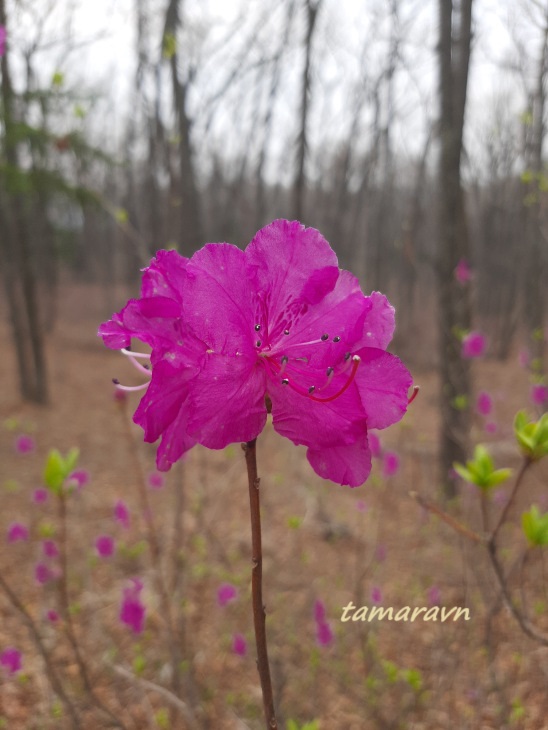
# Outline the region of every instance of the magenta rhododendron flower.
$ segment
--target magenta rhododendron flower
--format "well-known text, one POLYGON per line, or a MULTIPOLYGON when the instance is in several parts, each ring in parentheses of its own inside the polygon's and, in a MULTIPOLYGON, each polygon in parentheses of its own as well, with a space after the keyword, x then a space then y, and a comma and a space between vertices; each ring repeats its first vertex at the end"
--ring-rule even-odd
POLYGON ((129 511, 126 505, 122 500, 118 500, 115 505, 114 510, 114 519, 125 529, 129 529, 130 517, 129 511))
POLYGON ((90 482, 90 476, 88 471, 82 469, 73 471, 67 478, 67 485, 75 488, 79 491, 90 482))
POLYGON ((157 472, 153 472, 148 475, 148 484, 150 488, 155 490, 162 489, 165 484, 165 479, 163 475, 157 472))
POLYGON ((114 552, 114 540, 109 536, 105 535, 101 535, 96 538, 95 543, 95 548, 97 553, 99 557, 103 558, 107 558, 112 556, 114 552))
POLYGON ((463 358, 468 359, 480 358, 485 353, 486 347, 486 340, 483 334, 476 331, 472 331, 465 336, 462 341, 462 346, 461 353, 463 358))
POLYGON ((324 603, 320 600, 316 600, 314 606, 314 618, 316 625, 316 640, 319 646, 324 646, 329 645, 333 640, 334 636, 330 626, 326 619, 326 611, 324 603))
POLYGON ((548 403, 548 386, 541 384, 534 384, 531 389, 531 399, 533 403, 538 406, 542 406, 548 403))
POLYGON ((49 495, 47 489, 43 488, 36 488, 33 493, 33 502, 36 504, 44 504, 47 500, 49 495))
POLYGON ((29 531, 27 527, 21 523, 15 522, 8 527, 7 538, 7 543, 14 543, 20 541, 26 541, 29 536, 29 531))
POLYGON ((157 469, 165 471, 196 443, 219 450, 231 443, 251 441, 262 431, 267 419, 267 404, 271 404, 274 429, 298 445, 306 445, 308 461, 320 476, 355 487, 363 483, 371 471, 371 458, 367 437, 368 428, 382 429, 400 420, 407 408, 411 376, 400 360, 385 351, 394 331, 394 310, 382 294, 363 295, 356 277, 338 268, 336 255, 318 231, 280 219, 259 231, 244 251, 228 243, 208 244, 188 260, 174 251, 159 251, 143 274, 140 299, 132 300, 98 330, 108 348, 122 349, 134 365, 151 380, 133 418, 144 430, 147 443, 162 438, 157 453, 157 469), (152 348, 150 356, 128 350, 133 336, 152 348), (150 360, 151 369, 143 367, 144 360, 150 360))
POLYGON ((25 434, 20 434, 15 440, 14 446, 16 451, 21 455, 25 455, 29 454, 33 452, 35 448, 35 442, 34 438, 30 436, 25 434))
POLYGON ((374 586, 371 591, 371 601, 376 604, 380 604, 382 600, 382 594, 380 589, 378 586, 374 586))
POLYGON ((367 503, 363 500, 357 500, 356 505, 356 509, 360 512, 364 513, 366 512, 368 508, 367 503))
POLYGON ((468 261, 463 258, 458 263, 456 267, 454 272, 456 280, 461 284, 465 284, 469 282, 472 278, 472 270, 468 261))
POLYGON ((428 591, 428 604, 431 606, 439 605, 441 602, 441 592, 438 586, 432 585, 428 591))
POLYGON ((400 463, 398 455, 394 452, 388 451, 383 454, 383 475, 386 477, 390 477, 394 475, 398 472, 400 463))
POLYGON ((17 649, 10 647, 4 650, 0 655, 0 663, 7 671, 11 675, 21 670, 22 666, 21 653, 17 649))
POLYGON ((49 539, 43 541, 42 546, 42 550, 44 555, 49 558, 56 558, 59 554, 59 550, 57 544, 53 540, 49 539))
POLYGON ((35 579, 39 585, 43 585, 50 581, 54 579, 54 574, 52 570, 44 563, 38 563, 35 567, 35 579))
POLYGON ((46 616, 48 620, 52 623, 56 623, 59 619, 59 615, 58 612, 53 609, 49 609, 51 610, 48 610, 46 616))
POLYGON ((220 586, 217 592, 217 601, 220 607, 224 607, 230 602, 236 599, 238 594, 236 587, 231 584, 225 583, 220 586))
POLYGON ((120 613, 120 621, 130 627, 134 633, 138 634, 142 632, 144 628, 146 609, 141 600, 140 595, 143 588, 143 583, 138 579, 132 579, 131 586, 123 589, 123 598, 120 613))
POLYGON ((246 640, 244 636, 238 633, 233 635, 232 644, 232 651, 236 654, 240 656, 244 656, 247 652, 247 644, 246 640))
POLYGON ((490 421, 485 424, 485 429, 486 433, 490 434, 494 434, 497 433, 498 429, 497 423, 492 421, 490 421))
POLYGON ((490 414, 492 410, 492 399, 490 395, 485 391, 481 391, 478 395, 476 402, 476 409, 477 413, 481 415, 486 416, 490 414))

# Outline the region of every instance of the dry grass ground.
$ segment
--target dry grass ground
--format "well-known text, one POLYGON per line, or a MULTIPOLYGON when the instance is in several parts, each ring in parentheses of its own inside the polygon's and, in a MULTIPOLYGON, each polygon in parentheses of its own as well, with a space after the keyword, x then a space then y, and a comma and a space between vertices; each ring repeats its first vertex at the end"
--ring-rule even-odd
MULTIPOLYGON (((302 450, 279 438, 269 425, 258 441, 259 472, 262 478, 264 573, 267 624, 277 704, 283 721, 319 719, 321 730, 355 730, 381 728, 439 729, 444 728, 547 730, 548 726, 548 650, 525 638, 504 605, 494 612, 488 633, 488 616, 496 597, 493 578, 481 547, 472 545, 417 505, 407 494, 413 489, 437 502, 435 443, 437 424, 437 381, 431 372, 414 373, 422 391, 402 424, 381 435, 383 446, 398 451, 402 465, 396 476, 383 480, 378 462, 371 480, 357 491, 325 483, 313 474, 302 450), (470 621, 340 622, 342 606, 371 604, 371 590, 380 589, 383 607, 427 606, 430 587, 438 586, 444 607, 468 606, 470 621), (316 598, 324 601, 335 639, 329 647, 316 646, 313 608, 316 598)), ((86 706, 74 658, 63 636, 63 622, 48 624, 43 613, 57 603, 55 585, 37 586, 33 571, 40 554, 40 536, 59 523, 52 499, 42 506, 32 504, 32 491, 42 483, 43 462, 49 449, 81 448, 80 465, 91 473, 91 483, 69 501, 68 553, 70 562, 68 580, 77 634, 99 697, 131 728, 192 727, 166 697, 138 680, 115 674, 114 665, 159 685, 170 687, 171 665, 165 626, 137 485, 139 473, 125 429, 123 413, 112 397, 111 377, 128 382, 134 377, 126 361, 104 348, 95 335, 97 324, 108 315, 97 289, 67 286, 62 290, 60 321, 48 347, 52 392, 50 408, 21 404, 16 395, 14 363, 5 326, 0 333, 4 353, 0 393, 1 570, 37 623, 49 652, 76 701, 86 706), (145 633, 136 639, 118 620, 121 590, 134 575, 144 580, 147 621, 145 633), (99 562, 92 546, 98 534, 110 534, 118 541, 115 558, 99 562), (7 545, 6 528, 15 520, 31 527, 31 541, 7 545), (31 432, 37 441, 35 454, 23 456, 14 452, 13 441, 18 432, 31 432), (131 508, 131 527, 127 532, 113 521, 113 505, 120 498, 131 508)), ((262 728, 260 690, 255 666, 250 599, 250 535, 244 458, 237 444, 217 453, 197 448, 168 477, 164 489, 147 493, 162 552, 162 567, 176 609, 184 616, 183 699, 194 707, 196 728, 262 728), (216 605, 216 590, 225 580, 238 586, 239 598, 224 609, 216 605), (235 631, 246 636, 249 651, 243 658, 230 651, 235 631), (185 499, 183 521, 176 520, 181 498, 185 499)), ((24 676, 14 679, 0 674, 0 728, 70 728, 66 713, 58 714, 40 657, 12 605, 0 594, 0 650, 13 645, 23 650, 24 676)), ((487 437, 478 421, 474 438, 491 443, 498 467, 519 465, 511 429, 514 413, 528 403, 528 381, 515 356, 509 364, 487 361, 475 365, 475 385, 493 394, 498 433, 487 437)), ((518 515, 534 501, 547 508, 546 464, 532 469, 510 524, 502 532, 504 566, 511 566, 525 546, 518 515)), ((535 623, 548 633, 547 585, 541 556, 532 556, 522 577, 510 583, 517 597, 522 582, 535 623)), ((453 514, 479 530, 478 496, 465 486, 453 514)), ((154 469, 154 447, 141 444, 141 431, 132 426, 145 473, 154 469)), ((89 707, 83 710, 84 729, 109 727, 103 715, 89 707)), ((491 503, 491 520, 501 508, 501 497, 491 503)), ((139 394, 128 400, 132 412, 139 394)))

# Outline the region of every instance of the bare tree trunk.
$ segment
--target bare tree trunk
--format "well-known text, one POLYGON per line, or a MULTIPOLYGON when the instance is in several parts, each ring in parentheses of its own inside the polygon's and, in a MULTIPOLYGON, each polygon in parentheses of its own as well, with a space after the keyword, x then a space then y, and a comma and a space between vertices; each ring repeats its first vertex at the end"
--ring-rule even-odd
POLYGON ((441 436, 440 453, 441 481, 446 497, 455 496, 455 485, 449 474, 454 461, 463 461, 466 456, 470 424, 470 409, 457 407, 458 400, 471 398, 469 363, 461 357, 461 347, 456 331, 469 329, 471 321, 470 297, 468 287, 459 285, 454 276, 455 269, 460 259, 469 257, 469 243, 460 170, 471 38, 472 0, 462 0, 457 33, 453 0, 439 0, 440 18, 440 88, 441 110, 439 128, 441 147, 439 165, 439 242, 437 266, 440 371, 441 383, 441 436))
POLYGON ((528 169, 533 173, 533 182, 535 194, 533 203, 525 207, 525 241, 527 250, 523 291, 525 296, 524 309, 526 325, 530 335, 530 345, 536 370, 540 375, 544 369, 544 323, 546 303, 546 243, 543 239, 541 225, 540 185, 543 172, 542 152, 545 133, 546 77, 548 58, 548 8, 545 13, 542 44, 538 61, 538 68, 532 108, 533 117, 531 133, 532 137, 527 156, 528 169))
POLYGON ((305 174, 305 164, 307 148, 307 127, 311 77, 311 56, 312 44, 317 17, 321 1, 306 0, 307 24, 305 44, 305 61, 302 78, 300 127, 297 145, 297 171, 293 193, 293 217, 297 220, 301 220, 304 212, 304 200, 306 183, 305 174))
POLYGON ((184 255, 191 255, 203 242, 203 233, 197 182, 192 153, 190 136, 191 122, 188 116, 186 107, 187 91, 187 82, 179 79, 178 56, 175 40, 180 19, 180 10, 181 0, 169 0, 165 21, 164 38, 172 37, 174 41, 174 48, 169 58, 171 73, 174 103, 177 115, 179 143, 178 142, 181 197, 181 211, 179 244, 184 255))
MULTIPOLYGON (((2 235, 1 253, 3 260, 2 267, 5 272, 6 287, 10 309, 10 319, 18 363, 21 395, 25 399, 40 403, 46 403, 48 399, 46 364, 42 328, 39 315, 36 277, 33 264, 29 230, 25 213, 25 199, 21 193, 10 190, 7 182, 6 203, 2 207, 2 216, 5 220, 5 230, 7 234, 2 235)), ((7 47, 0 64, 2 74, 1 88, 4 116, 5 146, 6 161, 15 172, 19 169, 17 147, 14 132, 13 92, 9 72, 9 49, 7 47)), ((4 0, 0 0, 0 25, 7 26, 7 20, 4 0)))

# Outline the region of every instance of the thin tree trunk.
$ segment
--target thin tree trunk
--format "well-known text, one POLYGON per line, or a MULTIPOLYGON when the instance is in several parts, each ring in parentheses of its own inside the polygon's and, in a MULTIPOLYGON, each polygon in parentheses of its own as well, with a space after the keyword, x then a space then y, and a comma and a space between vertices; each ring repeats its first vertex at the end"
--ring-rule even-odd
POLYGON ((462 0, 457 42, 455 31, 454 9, 452 0, 439 0, 441 26, 439 47, 440 65, 440 89, 441 109, 439 129, 441 146, 439 165, 439 246, 437 264, 440 372, 441 382, 441 416, 440 453, 441 481, 445 495, 450 498, 455 495, 455 484, 449 475, 454 461, 464 461, 467 451, 470 422, 470 408, 458 408, 457 403, 463 399, 469 400, 471 391, 469 363, 461 357, 461 345, 456 332, 469 329, 471 321, 470 297, 468 287, 459 285, 453 273, 460 259, 469 259, 469 244, 460 171, 466 97, 471 41, 472 0, 462 0))
POLYGON ((306 0, 307 26, 305 44, 305 61, 302 78, 300 126, 297 147, 297 172, 293 192, 293 218, 300 221, 303 217, 306 181, 305 176, 305 166, 307 147, 307 130, 311 77, 311 56, 312 44, 317 17, 321 1, 306 0))

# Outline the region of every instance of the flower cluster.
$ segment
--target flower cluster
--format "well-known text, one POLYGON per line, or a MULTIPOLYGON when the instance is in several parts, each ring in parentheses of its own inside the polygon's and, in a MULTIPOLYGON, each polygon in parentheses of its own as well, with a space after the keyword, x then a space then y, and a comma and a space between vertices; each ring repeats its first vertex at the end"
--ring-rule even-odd
POLYGON ((318 230, 280 219, 259 231, 244 251, 228 243, 208 244, 188 259, 173 251, 159 251, 142 276, 141 298, 132 300, 98 330, 108 348, 121 349, 150 382, 133 418, 144 430, 147 443, 161 439, 157 454, 157 469, 165 471, 196 443, 218 450, 233 442, 249 442, 263 430, 270 407, 275 430, 298 445, 307 446, 307 458, 318 475, 349 486, 360 486, 368 476, 372 465, 367 436, 368 429, 382 429, 400 420, 407 408, 411 376, 403 364, 385 350, 394 332, 394 310, 382 293, 363 294, 356 276, 338 268, 337 257, 318 230), (151 348, 150 355, 129 350, 133 336, 151 348))

